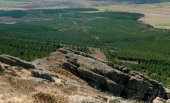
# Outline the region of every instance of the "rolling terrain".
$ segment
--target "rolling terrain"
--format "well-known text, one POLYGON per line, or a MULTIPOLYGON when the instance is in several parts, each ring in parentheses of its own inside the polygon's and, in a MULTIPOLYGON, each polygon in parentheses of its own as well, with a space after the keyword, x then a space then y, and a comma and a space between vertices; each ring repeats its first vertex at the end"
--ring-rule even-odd
POLYGON ((115 98, 122 103, 126 103, 130 102, 137 103, 132 100, 142 101, 141 102, 161 101, 167 103, 170 96, 168 88, 170 88, 170 4, 169 0, 123 0, 119 1, 115 0, 35 0, 0 0, 0 73, 2 84, 0 84, 0 89, 5 85, 7 87, 4 91, 1 89, 2 95, 0 92, 0 101, 11 102, 7 97, 10 96, 12 100, 21 102, 26 100, 28 101, 27 97, 33 102, 40 102, 47 99, 47 103, 49 99, 53 101, 52 103, 59 103, 62 101, 70 103, 82 103, 87 101, 97 103, 112 103, 115 99, 114 95, 122 98, 115 98), (23 86, 25 92, 19 91, 19 86, 23 86), (88 94, 82 95, 80 89, 82 89, 88 94), (24 96, 20 98, 14 96, 15 94, 24 96), (46 91, 40 92, 44 88, 49 87, 46 91), (53 91, 55 85, 59 90, 53 91), (82 97, 76 100, 77 95, 82 97), (92 98, 85 98, 88 96, 92 96, 92 98), (15 92, 12 95, 10 90, 15 92), (69 87, 72 91, 67 91, 69 87), (16 83, 12 82, 14 81, 19 81, 16 83), (60 98, 58 102, 56 98, 60 98), (29 85, 24 84, 28 82, 29 85), (62 84, 63 87, 59 88, 62 84), (61 85, 55 83, 61 83, 61 85), (71 100, 73 102, 67 102, 71 100), (55 92, 51 94, 50 92, 55 92))
POLYGON ((70 0, 47 0, 49 1, 43 0, 0 0, 0 9, 5 10, 20 10, 39 9, 47 9, 66 8, 80 8, 84 7, 89 8, 97 8, 103 11, 107 11, 126 12, 132 12, 141 13, 145 15, 146 16, 140 19, 140 20, 147 24, 149 24, 157 28, 168 29, 170 28, 170 5, 169 0, 120 0, 122 1, 118 0, 70 0))
POLYGON ((116 66, 112 67, 108 66, 105 61, 99 58, 94 57, 86 53, 73 50, 65 47, 53 52, 50 56, 39 59, 32 62, 28 62, 8 55, 0 55, 0 74, 1 78, 0 89, 0 103, 10 103, 8 102, 16 103, 116 103, 143 103, 150 102, 157 103, 161 102, 165 103, 169 103, 170 99, 170 91, 161 84, 137 72, 127 70, 127 69, 120 66, 116 66))
POLYGON ((149 25, 145 25, 137 20, 144 16, 143 14, 122 12, 100 12, 96 9, 90 8, 70 8, 68 9, 63 9, 29 10, 25 11, 21 10, 11 11, 1 11, 0 13, 3 18, 4 22, 0 25, 0 37, 1 41, 0 48, 0 54, 7 54, 11 55, 16 56, 29 61, 46 56, 60 47, 60 44, 65 45, 71 46, 80 51, 89 52, 88 46, 89 47, 101 48, 105 53, 107 57, 110 62, 109 65, 116 64, 124 65, 130 69, 142 72, 154 79, 158 80, 167 85, 169 85, 170 81, 169 63, 170 59, 169 54, 170 49, 169 45, 170 31, 166 30, 156 29, 149 25), (9 20, 5 17, 10 17, 9 20))

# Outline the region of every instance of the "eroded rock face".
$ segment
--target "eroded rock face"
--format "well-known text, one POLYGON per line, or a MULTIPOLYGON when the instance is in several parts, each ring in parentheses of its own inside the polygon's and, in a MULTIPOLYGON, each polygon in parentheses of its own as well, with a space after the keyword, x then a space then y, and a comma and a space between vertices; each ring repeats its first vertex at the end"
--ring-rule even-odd
MULTIPOLYGON (((88 85, 88 89, 81 94, 85 93, 89 96, 95 92, 90 90, 91 87, 96 90, 105 91, 110 94, 106 96, 116 96, 121 97, 127 99, 135 99, 140 101, 149 102, 156 101, 155 103, 159 101, 167 101, 164 99, 169 99, 169 90, 165 89, 163 85, 141 74, 136 72, 130 71, 126 68, 115 66, 112 67, 107 65, 104 61, 100 60, 85 53, 80 52, 67 49, 60 49, 59 51, 55 52, 48 57, 32 62, 32 64, 14 57, 9 56, 5 55, 0 56, 0 62, 16 67, 22 67, 21 69, 15 70, 15 68, 11 69, 8 69, 17 73, 20 80, 23 75, 23 78, 27 78, 40 81, 48 81, 47 86, 49 89, 48 83, 54 84, 54 87, 50 87, 54 90, 56 89, 55 84, 59 84, 59 87, 62 88, 60 92, 67 92, 70 94, 73 94, 69 92, 72 88, 72 92, 79 91, 77 94, 84 88, 88 85), (31 75, 26 76, 21 74, 25 72, 21 70, 24 69, 31 75)), ((103 102, 102 98, 94 98, 90 99, 83 96, 77 100, 77 98, 72 97, 69 95, 71 100, 80 101, 76 103, 86 102, 95 103, 107 103, 105 102, 111 103, 115 100, 122 101, 122 99, 112 98, 108 99, 108 101, 103 102)), ((4 70, 0 68, 0 72, 4 70)), ((40 84, 36 84, 37 86, 40 84)), ((10 72, 5 72, 8 73, 10 72)), ((72 102, 75 103, 77 102, 72 102)), ((122 102, 125 103, 127 102, 122 102)))
POLYGON ((170 99, 170 89, 165 88, 167 89, 165 89, 166 93, 167 99, 170 99))
POLYGON ((44 72, 39 70, 31 70, 32 76, 36 78, 41 78, 47 80, 51 82, 52 82, 56 81, 54 80, 52 75, 49 73, 44 72))
POLYGON ((118 98, 115 97, 113 97, 109 99, 107 103, 124 103, 120 100, 122 99, 117 97, 118 98))
POLYGON ((22 67, 27 69, 31 68, 35 68, 34 65, 33 65, 30 63, 19 59, 8 55, 0 55, 0 62, 11 65, 12 66, 17 66, 22 67))
POLYGON ((0 72, 1 74, 4 70, 1 66, 0 64, 0 72))
MULTIPOLYGON (((99 60, 96 58, 94 58, 87 54, 75 51, 67 50, 65 49, 64 51, 63 49, 59 51, 58 54, 62 55, 65 57, 66 57, 64 63, 60 63, 62 64, 62 68, 67 70, 78 76, 83 79, 87 81, 91 86, 102 90, 107 91, 117 96, 121 96, 125 98, 136 98, 136 99, 148 102, 150 102, 157 97, 164 98, 166 97, 166 93, 164 88, 163 85, 160 84, 154 81, 149 79, 149 78, 144 76, 139 73, 127 71, 127 69, 122 71, 119 70, 119 69, 111 67, 107 65, 103 62, 99 60)), ((58 58, 57 53, 56 51, 55 55, 52 55, 53 57, 58 58)))
POLYGON ((163 98, 156 97, 153 101, 153 103, 166 103, 166 100, 162 99, 163 98))
POLYGON ((166 103, 170 103, 170 99, 169 98, 166 102, 166 103))

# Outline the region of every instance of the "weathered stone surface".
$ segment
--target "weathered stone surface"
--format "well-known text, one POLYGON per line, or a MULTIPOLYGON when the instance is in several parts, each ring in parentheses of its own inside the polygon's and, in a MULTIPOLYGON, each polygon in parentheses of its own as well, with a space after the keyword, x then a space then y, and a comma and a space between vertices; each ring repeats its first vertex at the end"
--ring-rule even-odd
POLYGON ((128 68, 124 68, 123 67, 122 72, 127 73, 131 72, 130 71, 128 68))
POLYGON ((102 101, 102 100, 90 97, 90 96, 85 97, 83 96, 75 95, 71 97, 71 103, 106 103, 102 101))
POLYGON ((114 82, 110 80, 107 80, 107 88, 109 92, 116 96, 120 96, 123 91, 124 87, 121 85, 114 82))
POLYGON ((31 69, 35 68, 35 66, 28 62, 21 60, 18 58, 7 55, 1 55, 0 58, 0 62, 11 65, 12 66, 18 66, 28 69, 33 68, 31 69))
POLYGON ((170 103, 170 99, 169 98, 166 102, 166 103, 170 103))
POLYGON ((170 89, 167 88, 165 89, 166 93, 167 99, 170 99, 170 89))
MULTIPOLYGON (((50 82, 44 81, 48 83, 46 84, 53 82, 52 84, 59 84, 65 86, 70 89, 77 90, 83 88, 84 84, 86 85, 88 84, 96 89, 100 89, 98 90, 103 91, 109 92, 113 96, 117 96, 122 97, 126 99, 134 99, 141 100, 145 102, 152 102, 154 99, 154 102, 160 102, 164 101, 163 99, 167 99, 169 98, 169 91, 165 90, 164 86, 156 81, 152 80, 145 76, 137 72, 129 71, 128 68, 127 68, 120 66, 113 65, 112 67, 88 54, 76 51, 72 51, 68 49, 60 49, 60 50, 50 55, 50 57, 35 61, 35 62, 32 63, 39 69, 31 69, 35 67, 32 64, 10 56, 0 56, 0 61, 7 64, 14 66, 17 66, 25 68, 30 72, 31 71, 33 77, 37 78, 41 78, 40 80, 44 79, 50 81, 50 82), (164 98, 160 99, 159 99, 155 97, 164 98), (62 69, 60 71, 58 68, 62 69), (64 71, 67 71, 68 73, 64 72, 64 71), (70 71, 72 73, 68 74, 70 71), (74 75, 74 76, 70 76, 70 75, 74 75), (77 78, 73 77, 77 76, 77 78), (84 82, 80 82, 80 81, 80 80, 84 82), (30 70, 28 69, 31 68, 30 70), (62 70, 66 69, 63 71, 62 70), (60 76, 58 77, 55 76, 60 76)), ((78 102, 76 103, 88 102, 93 103, 101 103, 97 101, 86 99, 84 97, 78 102)), ((113 99, 109 99, 108 103, 114 103, 115 99, 111 98, 113 99)), ((63 91, 70 92, 67 89, 63 91)), ((88 92, 90 91, 85 91, 88 92)))
POLYGON ((118 83, 125 85, 127 85, 128 82, 130 78, 130 76, 126 74, 115 69, 114 69, 109 73, 108 78, 118 83))
POLYGON ((155 97, 157 98, 153 100, 153 103, 166 103, 166 100, 162 99, 163 98, 155 97))
POLYGON ((147 93, 147 91, 149 88, 148 89, 149 85, 147 82, 141 80, 134 77, 131 77, 128 83, 127 88, 128 88, 127 93, 127 97, 130 98, 135 96, 136 98, 136 96, 141 99, 145 98, 145 93, 147 93), (132 92, 130 91, 134 91, 134 93, 132 92))
POLYGON ((147 77, 142 75, 142 74, 136 72, 132 72, 130 71, 126 68, 119 66, 115 66, 111 67, 100 61, 96 59, 85 53, 83 53, 76 51, 69 51, 68 48, 66 52, 64 52, 64 55, 67 55, 66 58, 68 62, 63 64, 63 68, 82 78, 88 82, 91 85, 100 89, 105 90, 115 95, 120 96, 127 98, 134 98, 145 101, 150 102, 157 97, 165 98, 166 93, 162 85, 155 81, 151 80, 147 77))
POLYGON ((109 103, 123 103, 123 100, 120 98, 116 97, 113 97, 109 98, 110 99, 106 102, 109 103))
POLYGON ((0 64, 0 72, 1 74, 4 70, 1 66, 0 64))
POLYGON ((41 78, 47 80, 51 82, 55 82, 55 81, 52 76, 51 74, 41 71, 37 70, 32 70, 31 72, 33 77, 37 78, 41 78))
POLYGON ((105 77, 102 76, 93 72, 89 71, 88 69, 82 68, 78 68, 78 70, 77 70, 79 74, 79 76, 83 78, 88 80, 89 82, 92 81, 94 86, 95 85, 103 86, 107 84, 107 82, 105 78, 105 77))
POLYGON ((68 62, 64 62, 63 64, 62 62, 62 68, 71 72, 75 74, 77 74, 77 72, 76 72, 78 68, 78 67, 73 64, 72 64, 68 62))

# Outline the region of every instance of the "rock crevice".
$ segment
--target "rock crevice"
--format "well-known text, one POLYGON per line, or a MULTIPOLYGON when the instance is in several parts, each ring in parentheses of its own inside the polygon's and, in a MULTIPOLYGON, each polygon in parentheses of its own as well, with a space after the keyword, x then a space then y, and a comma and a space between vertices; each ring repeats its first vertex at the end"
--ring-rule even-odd
POLYGON ((63 63, 63 68, 70 71, 71 72, 76 75, 85 80, 92 86, 99 89, 107 91, 114 95, 119 96, 126 98, 133 98, 144 101, 149 102, 153 101, 156 97, 165 98, 167 94, 163 85, 155 81, 150 79, 147 77, 142 75, 142 74, 135 72, 132 71, 124 72, 118 69, 118 67, 114 68, 109 66, 97 59, 92 58, 91 56, 87 54, 84 57, 84 54, 77 51, 78 52, 73 52, 69 50, 61 50, 60 52, 67 56, 67 58, 72 58, 72 60, 67 60, 66 63, 63 63), (70 55, 70 53, 72 53, 71 57, 69 57, 70 55), (67 63, 67 67, 66 65, 67 63))
POLYGON ((22 67, 27 69, 31 68, 31 69, 35 68, 35 66, 28 62, 22 60, 18 58, 7 55, 0 55, 0 62, 13 66, 17 66, 22 67))

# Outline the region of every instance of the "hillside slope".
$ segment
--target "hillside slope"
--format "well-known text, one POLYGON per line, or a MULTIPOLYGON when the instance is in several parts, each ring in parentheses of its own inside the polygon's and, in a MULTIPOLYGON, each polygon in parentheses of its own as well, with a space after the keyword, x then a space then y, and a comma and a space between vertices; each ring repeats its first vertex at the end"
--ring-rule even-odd
POLYGON ((169 90, 165 89, 163 85, 144 76, 136 72, 130 71, 128 69, 117 66, 111 67, 107 65, 105 61, 85 53, 73 50, 62 48, 57 51, 53 53, 48 57, 42 59, 36 60, 31 63, 26 62, 17 58, 6 55, 1 55, 0 58, 1 71, 0 78, 1 82, 0 87, 0 99, 1 103, 11 102, 14 103, 61 103, 116 103, 114 102, 123 103, 135 103, 140 101, 158 103, 156 102, 161 101, 164 103, 168 103, 170 96, 169 90))

